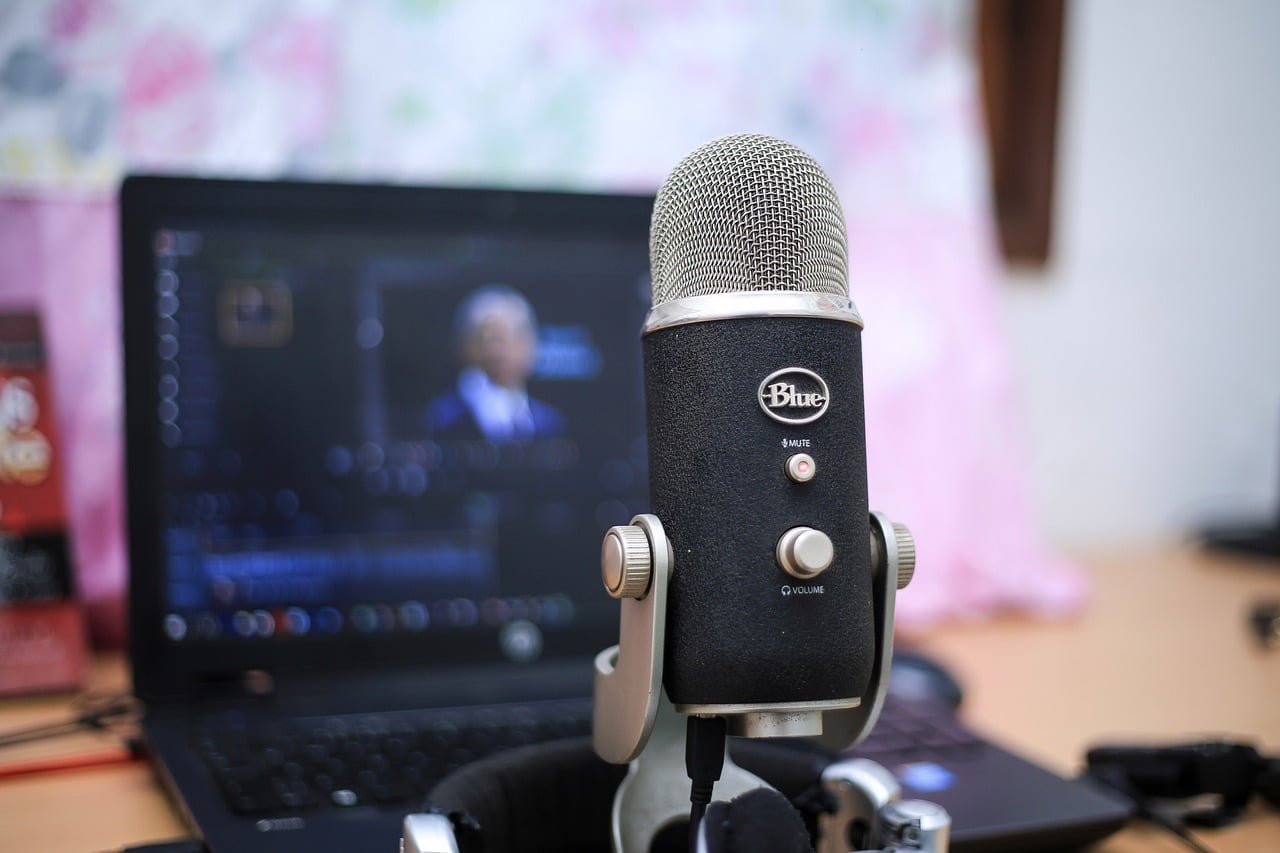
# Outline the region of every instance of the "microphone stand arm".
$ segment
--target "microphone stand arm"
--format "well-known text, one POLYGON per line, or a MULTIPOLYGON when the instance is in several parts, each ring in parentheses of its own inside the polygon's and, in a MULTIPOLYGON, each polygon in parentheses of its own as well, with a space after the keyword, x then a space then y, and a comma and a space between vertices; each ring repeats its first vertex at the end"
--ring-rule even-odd
MULTIPOLYGON (((662 688, 667 592, 675 560, 660 520, 652 515, 639 515, 632 519, 631 528, 642 530, 648 546, 648 571, 632 573, 632 567, 618 558, 612 592, 620 600, 620 643, 596 656, 593 715, 593 741, 598 756, 611 763, 629 763, 642 753, 651 733, 663 695, 662 688), (619 595, 624 584, 634 584, 633 589, 619 595)), ((832 752, 855 747, 871 730, 880 713, 887 690, 893 642, 894 608, 897 591, 908 584, 915 570, 914 544, 907 529, 875 511, 870 517, 870 541, 876 646, 870 682, 858 706, 822 712, 822 732, 814 739, 832 752)))

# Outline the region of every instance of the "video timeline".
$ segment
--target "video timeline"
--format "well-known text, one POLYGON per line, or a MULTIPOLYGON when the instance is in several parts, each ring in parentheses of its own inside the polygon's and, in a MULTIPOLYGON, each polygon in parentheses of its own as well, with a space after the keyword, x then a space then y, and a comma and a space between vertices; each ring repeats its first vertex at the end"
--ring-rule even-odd
POLYGON ((463 597, 427 603, 408 601, 397 604, 356 604, 345 611, 333 606, 307 608, 298 606, 220 611, 202 611, 188 614, 170 613, 164 617, 164 632, 171 640, 216 640, 224 637, 259 638, 336 634, 347 631, 368 635, 433 630, 466 629, 476 627, 499 628, 521 622, 547 627, 567 627, 574 622, 574 605, 567 595, 555 594, 549 596, 492 598, 477 602, 463 597))

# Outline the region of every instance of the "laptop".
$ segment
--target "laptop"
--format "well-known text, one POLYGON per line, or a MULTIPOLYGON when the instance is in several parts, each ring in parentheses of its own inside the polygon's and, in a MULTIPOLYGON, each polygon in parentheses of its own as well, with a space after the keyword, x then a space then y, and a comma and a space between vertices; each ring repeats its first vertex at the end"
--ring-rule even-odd
POLYGON ((145 739, 182 811, 214 851, 396 849, 402 817, 448 769, 505 745, 588 731, 593 654, 617 641, 617 605, 599 589, 600 532, 646 509, 647 477, 638 329, 649 304, 647 236, 653 197, 130 176, 120 190, 133 679, 146 708, 145 739), (248 777, 246 761, 277 760, 285 784, 248 777), (340 754, 322 755, 312 736, 339 742, 340 754), (387 740, 398 753, 375 759, 373 746, 387 740), (358 734, 367 754, 347 749, 358 734), (289 750, 306 738, 306 756, 289 750))
MULTIPOLYGON (((143 735, 168 792, 211 851, 395 850, 402 820, 438 780, 465 763, 515 745, 589 733, 592 656, 617 641, 617 606, 599 587, 598 545, 602 531, 647 509, 647 479, 639 329, 650 302, 647 243, 652 197, 471 189, 130 177, 120 190, 133 681, 147 709, 143 735)), ((939 801, 952 813, 954 850, 1032 850, 1082 844, 1114 831, 1129 814, 1114 798, 1051 774, 979 738, 957 723, 954 697, 896 695, 860 752, 894 771, 906 794, 939 801)))

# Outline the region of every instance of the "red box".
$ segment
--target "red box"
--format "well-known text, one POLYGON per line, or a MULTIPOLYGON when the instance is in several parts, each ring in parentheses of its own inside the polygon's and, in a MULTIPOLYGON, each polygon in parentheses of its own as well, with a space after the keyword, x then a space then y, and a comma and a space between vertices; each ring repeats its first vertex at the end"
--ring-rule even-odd
POLYGON ((38 317, 33 313, 0 314, 0 694, 74 688, 83 684, 87 662, 84 620, 74 597, 68 553, 61 467, 53 420, 51 396, 38 317))

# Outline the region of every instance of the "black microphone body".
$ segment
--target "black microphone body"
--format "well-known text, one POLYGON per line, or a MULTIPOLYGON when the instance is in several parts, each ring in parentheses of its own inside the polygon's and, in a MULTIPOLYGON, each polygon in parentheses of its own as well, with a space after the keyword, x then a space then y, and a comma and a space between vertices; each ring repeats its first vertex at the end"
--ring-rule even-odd
POLYGON ((652 511, 662 520, 673 550, 663 681, 671 701, 683 711, 697 712, 697 706, 751 706, 808 703, 854 704, 868 686, 875 655, 860 336, 857 323, 811 316, 746 316, 674 324, 647 332, 643 340, 652 511), (835 550, 830 567, 810 579, 795 578, 781 567, 777 553, 779 539, 788 531, 801 526, 823 531, 835 550), (787 460, 799 453, 811 455, 817 471, 808 482, 797 482, 787 473, 787 460), (810 423, 783 422, 807 418, 822 409, 810 423))

